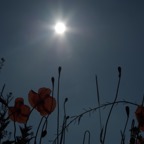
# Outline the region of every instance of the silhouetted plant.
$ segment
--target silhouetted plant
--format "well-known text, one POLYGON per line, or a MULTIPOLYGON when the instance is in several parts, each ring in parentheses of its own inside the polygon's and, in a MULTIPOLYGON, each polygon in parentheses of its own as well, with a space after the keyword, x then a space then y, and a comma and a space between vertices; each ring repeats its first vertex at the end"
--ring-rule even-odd
POLYGON ((7 127, 10 122, 8 116, 7 118, 8 105, 11 100, 12 96, 12 93, 10 93, 7 95, 7 99, 4 98, 3 93, 5 88, 5 84, 4 84, 0 93, 0 144, 2 141, 2 139, 8 139, 2 142, 4 142, 8 141, 10 142, 9 140, 11 136, 11 131, 10 133, 7 129, 7 127))

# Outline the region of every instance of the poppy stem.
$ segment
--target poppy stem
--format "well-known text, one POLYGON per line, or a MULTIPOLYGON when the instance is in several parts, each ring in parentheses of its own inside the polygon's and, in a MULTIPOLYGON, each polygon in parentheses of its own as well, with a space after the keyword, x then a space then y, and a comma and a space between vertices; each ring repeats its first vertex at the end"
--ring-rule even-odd
POLYGON ((26 126, 27 124, 27 123, 32 112, 35 108, 36 106, 32 108, 30 112, 26 121, 26 126))
POLYGON ((5 88, 5 84, 4 84, 1 91, 0 96, 1 97, 3 98, 3 92, 5 88))
POLYGON ((86 133, 87 135, 88 133, 88 144, 90 144, 90 132, 91 131, 87 130, 84 132, 83 143, 84 144, 85 144, 86 133))
POLYGON ((122 135, 121 142, 121 144, 125 144, 124 140, 125 142, 125 131, 128 123, 129 117, 127 117, 124 129, 121 135, 122 135))
POLYGON ((41 144, 42 138, 42 134, 44 130, 45 124, 46 126, 45 130, 46 128, 47 130, 47 122, 49 115, 46 117, 45 118, 45 119, 44 123, 42 127, 42 132, 41 133, 40 140, 39 144, 41 144))
MULTIPOLYGON (((16 143, 16 124, 14 119, 14 138, 16 143)), ((14 118, 15 119, 15 118, 14 118)))
POLYGON ((52 84, 52 98, 54 95, 54 81, 55 81, 54 77, 51 78, 52 84))
POLYGON ((114 106, 118 96, 119 89, 121 78, 121 67, 118 67, 119 77, 118 75, 119 78, 117 88, 115 97, 110 109, 106 122, 104 131, 104 135, 102 143, 103 144, 105 143, 105 138, 106 136, 108 123, 112 112, 114 106))
POLYGON ((40 126, 44 117, 44 115, 41 119, 37 129, 35 137, 34 144, 36 144, 36 140, 38 133, 38 132, 40 128, 40 126))
POLYGON ((59 95, 60 81, 61 67, 59 67, 58 70, 58 83, 57 96, 57 144, 59 144, 59 95))
POLYGON ((63 122, 62 129, 61 134, 62 132, 60 140, 60 144, 62 144, 62 140, 63 142, 63 144, 65 144, 65 128, 67 120, 66 114, 66 110, 65 106, 67 101, 68 101, 68 97, 67 99, 66 97, 63 105, 64 113, 63 122))
POLYGON ((121 144, 122 144, 126 143, 124 142, 125 138, 125 133, 128 122, 129 118, 129 107, 127 105, 126 108, 127 112, 128 110, 127 115, 127 117, 124 129, 122 133, 120 134, 122 135, 121 144))
MULTIPOLYGON (((99 93, 98 80, 97 76, 95 76, 96 86, 97 94, 98 106, 100 106, 100 98, 99 93)), ((99 112, 100 124, 100 131, 102 128, 102 123, 101 116, 101 112, 99 108, 99 112)))

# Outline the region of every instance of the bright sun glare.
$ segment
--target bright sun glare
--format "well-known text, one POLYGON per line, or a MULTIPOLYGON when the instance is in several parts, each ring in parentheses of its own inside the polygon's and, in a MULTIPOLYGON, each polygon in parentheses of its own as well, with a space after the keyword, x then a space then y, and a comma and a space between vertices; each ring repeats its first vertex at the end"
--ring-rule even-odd
POLYGON ((54 28, 56 33, 59 34, 64 34, 66 30, 66 27, 64 23, 60 22, 58 22, 57 24, 56 22, 55 28, 54 28))

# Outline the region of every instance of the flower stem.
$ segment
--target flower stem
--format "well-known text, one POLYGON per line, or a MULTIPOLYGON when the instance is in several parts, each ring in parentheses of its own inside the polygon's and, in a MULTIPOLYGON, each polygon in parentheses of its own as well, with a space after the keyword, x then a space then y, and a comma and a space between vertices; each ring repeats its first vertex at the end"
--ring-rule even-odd
POLYGON ((59 144, 59 95, 60 81, 61 67, 59 67, 58 70, 58 84, 57 97, 57 144, 59 144))
MULTIPOLYGON (((96 84, 97 94, 98 106, 100 106, 100 98, 99 93, 98 80, 97 76, 95 76, 96 84)), ((100 131, 102 128, 102 123, 101 116, 101 112, 99 108, 99 112, 100 124, 100 131)))
POLYGON ((122 68, 118 67, 119 74, 119 78, 116 92, 115 98, 112 104, 107 118, 105 126, 103 139, 102 144, 106 143, 105 142, 105 140, 107 129, 108 124, 112 111, 118 96, 119 89, 121 78, 121 69, 122 68))
POLYGON ((83 143, 84 144, 85 144, 86 133, 87 135, 88 133, 88 144, 90 144, 90 132, 91 131, 87 130, 84 132, 83 143))
POLYGON ((14 119, 14 137, 16 143, 16 124, 14 119))
POLYGON ((36 144, 36 140, 38 133, 38 132, 40 128, 40 126, 44 117, 44 115, 41 119, 37 129, 35 137, 34 144, 36 144))

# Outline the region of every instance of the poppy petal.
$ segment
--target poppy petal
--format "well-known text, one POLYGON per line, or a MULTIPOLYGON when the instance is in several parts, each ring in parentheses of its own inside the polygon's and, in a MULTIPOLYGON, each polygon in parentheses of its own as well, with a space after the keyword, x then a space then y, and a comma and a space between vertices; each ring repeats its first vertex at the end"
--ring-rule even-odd
POLYGON ((19 115, 16 120, 17 120, 18 123, 26 123, 28 118, 28 117, 20 115, 19 115))
POLYGON ((40 88, 38 91, 38 95, 39 93, 40 98, 42 98, 42 99, 46 97, 46 96, 50 96, 51 90, 48 88, 42 87, 44 88, 40 88))
POLYGON ((20 97, 20 98, 15 99, 15 106, 13 107, 9 107, 8 112, 9 118, 14 121, 16 122, 23 123, 27 122, 28 119, 30 114, 30 107, 26 105, 24 105, 24 99, 20 97))
POLYGON ((51 113, 52 112, 53 112, 56 106, 56 102, 55 98, 54 98, 50 96, 44 101, 44 108, 51 113))
POLYGON ((50 96, 46 98, 44 102, 43 100, 43 103, 40 103, 36 108, 37 111, 43 116, 49 115, 52 111, 53 112, 56 106, 56 100, 52 97, 50 96))
POLYGON ((43 105, 39 105, 36 109, 41 115, 41 116, 45 116, 49 114, 50 113, 46 111, 43 105))
POLYGON ((22 105, 20 109, 20 112, 17 118, 17 122, 22 123, 26 123, 29 117, 30 113, 30 107, 26 105, 22 105))
POLYGON ((18 108, 22 105, 24 104, 24 99, 21 97, 17 98, 15 100, 15 107, 18 108))
POLYGON ((31 106, 34 107, 38 104, 39 100, 39 97, 37 93, 32 90, 30 90, 28 95, 28 99, 31 106))
POLYGON ((28 116, 29 116, 30 112, 30 107, 26 105, 22 105, 20 109, 21 111, 21 115, 28 116))
POLYGON ((19 97, 15 99, 15 103, 24 102, 24 99, 21 97, 19 97))

